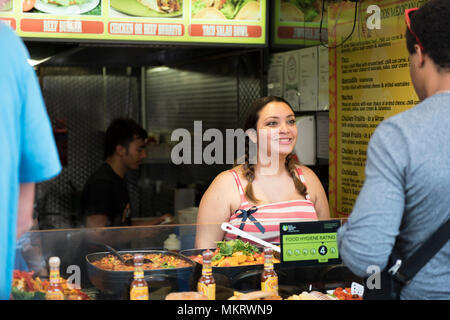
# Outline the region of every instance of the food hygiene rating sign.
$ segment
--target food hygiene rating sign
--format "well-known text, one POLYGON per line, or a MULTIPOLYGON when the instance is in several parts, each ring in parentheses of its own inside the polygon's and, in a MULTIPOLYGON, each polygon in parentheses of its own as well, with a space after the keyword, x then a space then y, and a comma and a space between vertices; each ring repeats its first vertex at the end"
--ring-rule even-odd
POLYGON ((340 226, 340 220, 331 220, 329 221, 317 221, 289 223, 280 223, 281 257, 282 263, 291 263, 305 266, 318 265, 325 265, 340 264, 341 260, 339 256, 337 241, 337 231, 340 226))

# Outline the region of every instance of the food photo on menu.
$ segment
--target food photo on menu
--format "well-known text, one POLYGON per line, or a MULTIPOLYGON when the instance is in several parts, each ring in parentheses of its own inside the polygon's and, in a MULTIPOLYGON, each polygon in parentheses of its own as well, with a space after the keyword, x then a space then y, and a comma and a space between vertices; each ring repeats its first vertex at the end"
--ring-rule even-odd
POLYGON ((301 22, 320 22, 322 15, 322 0, 282 0, 279 2, 280 6, 280 21, 301 22))
POLYGON ((215 20, 244 20, 261 21, 261 6, 259 0, 191 0, 191 13, 192 19, 215 20))
POLYGON ((12 11, 13 7, 13 0, 0 0, 0 11, 7 12, 12 11))
POLYGON ((24 12, 31 13, 63 15, 73 16, 76 15, 101 15, 101 0, 22 0, 22 11, 24 12))
POLYGON ((164 18, 180 18, 183 14, 183 0, 110 0, 110 16, 114 17, 129 16, 145 17, 164 18))

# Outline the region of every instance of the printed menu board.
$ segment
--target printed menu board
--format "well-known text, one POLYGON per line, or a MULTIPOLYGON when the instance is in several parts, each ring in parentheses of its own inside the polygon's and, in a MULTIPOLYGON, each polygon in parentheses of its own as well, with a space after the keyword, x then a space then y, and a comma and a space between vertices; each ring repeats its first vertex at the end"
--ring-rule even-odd
POLYGON ((0 19, 12 27, 22 38, 29 38, 82 41, 129 42, 198 43, 266 45, 266 1, 260 0, 78 0, 0 0, 0 19))
POLYGON ((377 13, 370 13, 367 3, 362 3, 358 13, 360 19, 356 21, 355 32, 347 42, 341 43, 352 31, 354 20, 354 2, 345 2, 329 7, 329 37, 332 48, 329 52, 329 88, 330 92, 329 131, 329 197, 331 214, 336 217, 347 217, 351 212, 365 179, 366 152, 372 134, 381 121, 413 107, 419 102, 410 78, 408 54, 404 36, 406 28, 404 20, 404 9, 422 6, 427 0, 386 0, 378 2, 380 14, 379 28, 367 28, 372 17, 377 17, 377 13))

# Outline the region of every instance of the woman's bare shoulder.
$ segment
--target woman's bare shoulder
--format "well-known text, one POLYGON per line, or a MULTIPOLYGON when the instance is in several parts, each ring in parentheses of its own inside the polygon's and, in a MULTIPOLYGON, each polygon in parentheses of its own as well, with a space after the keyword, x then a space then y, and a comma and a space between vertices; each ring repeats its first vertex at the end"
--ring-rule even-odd
POLYGON ((315 175, 314 171, 307 166, 300 164, 296 165, 297 170, 298 169, 301 169, 301 172, 305 175, 309 175, 313 174, 315 175))
POLYGON ((221 172, 217 175, 204 194, 201 201, 201 206, 210 204, 219 205, 227 205, 230 209, 240 205, 240 198, 238 189, 236 185, 236 182, 231 171, 230 170, 226 170, 221 172))
POLYGON ((297 168, 301 169, 301 171, 306 181, 307 184, 309 180, 310 181, 315 183, 319 180, 315 172, 310 168, 304 165, 297 165, 297 168))
POLYGON ((226 170, 219 173, 212 182, 210 186, 210 189, 231 190, 229 188, 236 184, 235 180, 231 171, 232 170, 226 170))

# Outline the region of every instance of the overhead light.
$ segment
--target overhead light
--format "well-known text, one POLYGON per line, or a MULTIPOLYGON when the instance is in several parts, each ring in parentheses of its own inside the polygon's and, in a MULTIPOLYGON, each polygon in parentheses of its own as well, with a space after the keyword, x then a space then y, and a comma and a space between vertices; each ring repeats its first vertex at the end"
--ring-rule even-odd
POLYGON ((36 59, 27 59, 28 63, 33 67, 34 67, 51 59, 54 56, 49 56, 51 57, 47 57, 43 59, 38 60, 36 59))
POLYGON ((170 68, 166 66, 157 66, 159 67, 154 67, 149 70, 152 72, 163 72, 169 70, 170 68))

